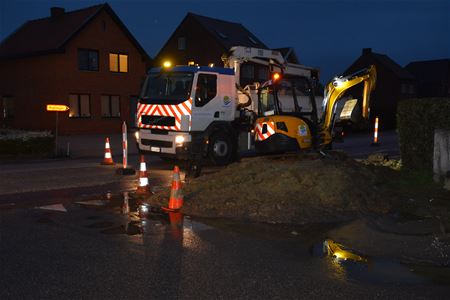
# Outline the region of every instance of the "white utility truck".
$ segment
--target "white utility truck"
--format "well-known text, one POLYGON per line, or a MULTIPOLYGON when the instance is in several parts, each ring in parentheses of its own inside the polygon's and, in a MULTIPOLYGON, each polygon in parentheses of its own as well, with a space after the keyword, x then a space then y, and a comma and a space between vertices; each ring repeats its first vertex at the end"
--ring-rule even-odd
POLYGON ((224 67, 204 66, 182 66, 155 68, 150 69, 140 95, 137 110, 137 123, 138 131, 136 135, 139 150, 153 153, 163 158, 172 158, 184 160, 197 160, 208 158, 216 165, 223 165, 229 163, 239 152, 253 149, 255 140, 254 131, 254 125, 258 110, 258 88, 261 82, 252 82, 244 86, 240 85, 242 68, 243 64, 250 63, 266 67, 267 73, 263 81, 268 80, 274 72, 281 72, 283 76, 302 77, 311 80, 312 72, 317 69, 297 64, 287 63, 280 52, 264 49, 241 47, 233 47, 227 57, 223 57, 224 67))

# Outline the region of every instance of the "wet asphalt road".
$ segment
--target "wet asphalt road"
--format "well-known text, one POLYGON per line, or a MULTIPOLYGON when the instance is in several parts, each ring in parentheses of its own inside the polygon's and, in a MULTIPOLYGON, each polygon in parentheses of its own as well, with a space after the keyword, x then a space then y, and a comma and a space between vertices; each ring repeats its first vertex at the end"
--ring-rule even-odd
MULTIPOLYGON (((99 183, 96 178, 115 170, 98 166, 96 159, 59 162, 38 162, 1 166, 0 215, 0 299, 179 299, 287 299, 310 298, 446 298, 450 290, 449 286, 433 282, 428 278, 409 271, 409 267, 390 262, 365 264, 361 265, 348 262, 340 263, 331 258, 311 255, 311 246, 315 250, 326 237, 326 229, 294 229, 286 226, 237 224, 232 226, 214 221, 214 226, 186 217, 181 221, 166 215, 154 213, 143 222, 133 212, 137 208, 131 204, 132 214, 122 214, 121 207, 123 201, 122 192, 135 188, 136 177, 128 177, 99 183), (83 177, 89 184, 81 187, 64 180, 54 189, 62 168, 71 174, 72 178, 83 177), (39 188, 12 186, 5 183, 11 173, 17 177, 9 182, 30 182, 39 188), (66 211, 56 211, 37 208, 48 204, 57 204, 66 211), (108 200, 105 194, 111 191, 112 198, 108 200)), ((171 165, 150 158, 149 170, 150 184, 154 190, 165 188, 170 184, 171 165)), ((137 157, 133 157, 133 163, 137 166, 137 157)))
POLYGON ((151 214, 144 223, 133 214, 123 215, 120 210, 120 198, 111 200, 95 201, 93 205, 72 203, 63 205, 68 212, 53 211, 35 208, 1 209, 1 233, 0 254, 1 270, 0 299, 154 299, 251 299, 346 298, 444 298, 450 291, 450 287, 434 284, 428 280, 405 271, 396 277, 388 268, 381 273, 367 276, 374 272, 370 265, 357 265, 357 269, 366 276, 353 276, 354 270, 327 257, 312 256, 310 246, 323 239, 323 231, 301 233, 293 236, 290 228, 272 228, 244 225, 214 227, 186 218, 171 223, 167 215, 151 214))

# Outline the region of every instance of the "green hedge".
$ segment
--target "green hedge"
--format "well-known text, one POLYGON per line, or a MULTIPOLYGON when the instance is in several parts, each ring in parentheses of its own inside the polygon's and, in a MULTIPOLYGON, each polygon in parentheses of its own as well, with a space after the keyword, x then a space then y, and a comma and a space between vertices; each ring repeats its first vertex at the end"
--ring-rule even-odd
POLYGON ((428 172, 432 172, 433 162, 433 156, 434 134, 435 129, 446 129, 450 130, 450 98, 425 98, 421 99, 409 99, 401 101, 398 106, 397 113, 397 125, 399 136, 399 140, 403 166, 408 169, 423 170, 428 172))
POLYGON ((6 139, 0 140, 0 154, 40 154, 38 155, 50 154, 54 147, 54 141, 53 137, 37 137, 35 138, 30 138, 25 140, 23 139, 6 139))

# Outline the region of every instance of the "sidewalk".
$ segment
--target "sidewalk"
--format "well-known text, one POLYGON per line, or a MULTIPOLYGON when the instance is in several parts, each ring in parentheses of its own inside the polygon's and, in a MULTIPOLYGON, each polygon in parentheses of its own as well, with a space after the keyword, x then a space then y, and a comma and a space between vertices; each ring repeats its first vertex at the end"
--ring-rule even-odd
MULTIPOLYGON (((83 135, 61 136, 58 137, 58 144, 60 149, 63 153, 67 153, 67 149, 69 148, 70 157, 75 158, 85 158, 104 157, 105 145, 105 141, 106 137, 109 137, 111 150, 113 157, 122 157, 122 134, 91 134, 89 135, 83 135)), ((127 137, 128 149, 128 155, 138 155, 134 133, 130 132, 127 137)))

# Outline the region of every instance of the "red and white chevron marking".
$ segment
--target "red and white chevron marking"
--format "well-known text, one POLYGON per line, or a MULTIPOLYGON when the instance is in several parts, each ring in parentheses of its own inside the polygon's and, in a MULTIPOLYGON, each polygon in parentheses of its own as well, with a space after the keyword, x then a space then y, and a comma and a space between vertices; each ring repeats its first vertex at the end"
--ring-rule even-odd
POLYGON ((257 141, 262 141, 268 138, 272 135, 275 134, 275 123, 273 122, 264 122, 260 123, 257 123, 255 129, 256 134, 255 137, 257 141), (266 123, 267 125, 267 132, 263 134, 262 131, 263 127, 266 123))
POLYGON ((151 104, 143 104, 139 103, 137 111, 138 123, 138 128, 144 128, 159 129, 181 131, 181 115, 192 115, 192 98, 177 105, 151 104), (162 126, 150 125, 142 124, 142 115, 159 116, 169 116, 175 118, 175 126, 162 126))

